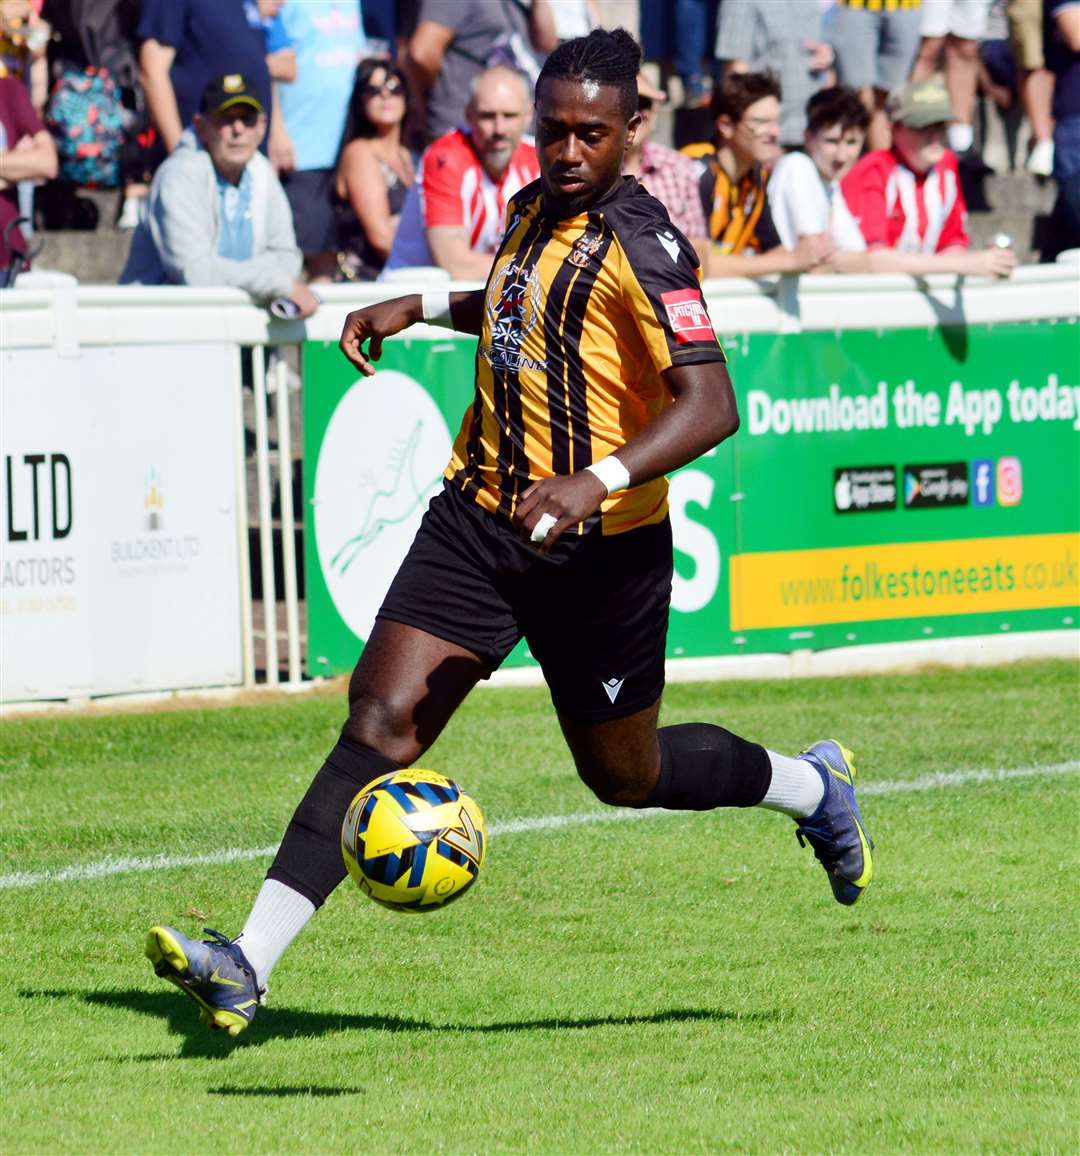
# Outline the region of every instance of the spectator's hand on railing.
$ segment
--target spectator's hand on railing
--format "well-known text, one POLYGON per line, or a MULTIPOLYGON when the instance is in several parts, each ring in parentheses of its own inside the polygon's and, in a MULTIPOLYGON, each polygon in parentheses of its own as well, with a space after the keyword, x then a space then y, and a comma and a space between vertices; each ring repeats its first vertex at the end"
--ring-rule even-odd
POLYGON ((790 251, 790 267, 786 271, 794 273, 805 273, 828 270, 823 268, 833 257, 835 247, 829 234, 818 234, 816 235, 801 235, 794 249, 790 251))
POLYGON ((972 274, 1003 279, 1008 278, 1014 270, 1018 262, 1014 250, 1010 248, 1002 248, 995 245, 982 250, 970 251, 968 257, 971 262, 971 268, 967 271, 972 274))
POLYGON ((350 312, 346 318, 339 344, 340 349, 350 363, 366 376, 372 376, 375 371, 372 362, 379 360, 384 339, 422 320, 422 299, 419 293, 379 303, 350 312), (366 340, 370 342, 366 355, 362 347, 366 340))
POLYGON ((301 281, 295 281, 289 297, 298 307, 297 319, 304 319, 314 314, 322 303, 318 297, 307 284, 301 281))

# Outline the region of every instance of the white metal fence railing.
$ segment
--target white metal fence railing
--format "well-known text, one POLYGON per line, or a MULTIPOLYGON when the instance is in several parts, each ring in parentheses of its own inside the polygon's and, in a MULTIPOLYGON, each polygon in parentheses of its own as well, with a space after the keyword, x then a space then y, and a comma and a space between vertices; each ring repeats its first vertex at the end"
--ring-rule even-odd
MULTIPOLYGON (((249 506, 256 511, 264 627, 263 667, 268 684, 279 683, 283 655, 286 681, 295 686, 303 680, 302 621, 295 540, 293 454, 296 433, 290 415, 290 367, 283 356, 266 357, 266 351, 299 345, 306 340, 336 342, 347 310, 422 287, 403 284, 320 286, 324 305, 307 322, 275 320, 238 290, 214 289, 58 286, 50 289, 7 290, 0 294, 0 343, 3 371, 0 399, 5 418, 20 386, 21 367, 34 355, 54 358, 56 380, 80 382, 90 349, 144 348, 152 367, 155 349, 222 345, 231 350, 231 421, 237 444, 232 473, 239 585, 240 659, 235 684, 251 686, 257 681, 255 601, 253 596, 249 506), (253 411, 254 492, 249 494, 249 458, 243 450, 245 437, 243 359, 249 356, 253 411), (272 402, 277 416, 277 450, 271 447, 267 405, 272 402), (275 464, 280 527, 275 535, 273 509, 275 464), (283 638, 278 626, 278 603, 283 607, 283 638), (280 538, 280 559, 275 559, 275 538, 280 538)), ((1077 317, 1080 302, 1076 262, 1023 268, 1008 282, 1000 283, 942 275, 917 280, 904 276, 815 277, 707 282, 705 289, 713 320, 721 334, 812 330, 892 328, 1077 317)), ((155 427, 157 374, 151 369, 142 383, 146 409, 132 429, 168 441, 168 431, 155 427)), ((13 460, 28 455, 19 430, 4 419, 4 453, 13 460)), ((9 645, 16 632, 9 606, 4 606, 5 667, 19 659, 9 645)), ((13 689, 8 677, 2 692, 5 700, 39 697, 13 689)), ((12 559, 11 532, 2 535, 5 553, 12 559)), ((136 677, 127 689, 180 689, 163 685, 141 688, 136 677)), ((11 480, 8 476, 7 517, 12 517, 11 480)), ((71 697, 60 691, 40 697, 71 697)), ((425 337, 424 326, 411 335, 425 337)), ((198 456, 198 445, 186 449, 198 456)))

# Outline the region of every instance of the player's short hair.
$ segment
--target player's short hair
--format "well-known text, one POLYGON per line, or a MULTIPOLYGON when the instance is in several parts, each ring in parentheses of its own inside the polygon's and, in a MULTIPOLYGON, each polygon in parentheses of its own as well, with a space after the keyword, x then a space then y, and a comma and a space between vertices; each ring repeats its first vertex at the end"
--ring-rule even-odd
POLYGON ((619 110, 628 121, 638 109, 637 75, 641 62, 641 50, 636 40, 623 28, 613 30, 594 29, 588 35, 563 42, 550 53, 541 70, 537 83, 537 91, 541 82, 548 79, 591 81, 601 85, 618 87, 619 93, 619 110))
POLYGON ((722 115, 728 116, 735 125, 740 121, 747 108, 762 99, 772 96, 778 100, 782 100, 781 87, 778 78, 771 71, 738 73, 729 70, 714 93, 711 104, 711 112, 714 120, 722 115))
POLYGON ((818 91, 810 97, 806 106, 807 128, 810 133, 817 133, 837 125, 844 131, 855 128, 865 133, 870 123, 870 114, 856 90, 845 86, 838 86, 818 91))

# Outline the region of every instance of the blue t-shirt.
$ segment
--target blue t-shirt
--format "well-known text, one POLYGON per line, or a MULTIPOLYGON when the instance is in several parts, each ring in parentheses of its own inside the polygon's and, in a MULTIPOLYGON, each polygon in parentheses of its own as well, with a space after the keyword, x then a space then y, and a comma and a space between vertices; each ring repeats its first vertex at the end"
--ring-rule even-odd
POLYGON ((286 31, 293 44, 297 59, 297 78, 294 83, 279 85, 280 105, 294 149, 297 169, 302 171, 331 169, 336 163, 358 61, 366 50, 366 40, 362 25, 360 0, 306 0, 302 3, 287 3, 281 12, 286 31))
POLYGON ((266 65, 263 35, 251 27, 245 13, 244 0, 143 0, 136 38, 140 40, 153 39, 175 48, 176 53, 170 74, 183 126, 190 125, 207 81, 226 74, 240 73, 248 77, 255 87, 269 120, 272 106, 270 76, 266 65))
POLYGON ((254 241, 251 205, 252 197, 252 179, 249 168, 245 168, 237 187, 215 172, 218 195, 218 207, 220 226, 217 251, 219 256, 238 261, 248 261, 254 256, 254 241))

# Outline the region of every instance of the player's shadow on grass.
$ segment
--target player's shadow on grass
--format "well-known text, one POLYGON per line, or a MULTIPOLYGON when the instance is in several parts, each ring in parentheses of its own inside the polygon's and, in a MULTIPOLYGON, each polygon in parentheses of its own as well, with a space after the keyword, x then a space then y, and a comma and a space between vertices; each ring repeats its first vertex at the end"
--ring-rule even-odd
MULTIPOLYGON (((223 1033, 211 1032, 199 1023, 193 1003, 171 992, 147 992, 134 989, 123 991, 36 990, 24 989, 19 992, 21 998, 40 1000, 80 1000, 88 1004, 132 1011, 166 1021, 170 1032, 183 1037, 180 1058, 224 1057, 236 1048, 256 1046, 273 1039, 312 1037, 334 1032, 351 1031, 497 1033, 512 1033, 542 1030, 581 1030, 612 1026, 631 1026, 699 1021, 757 1023, 776 1021, 781 1016, 778 1010, 745 1013, 705 1008, 672 1009, 655 1013, 583 1017, 551 1017, 483 1023, 441 1023, 383 1014, 333 1014, 272 1007, 259 1015, 242 1035, 234 1040, 223 1033)), ((160 1061, 165 1055, 115 1057, 114 1062, 160 1061)))

